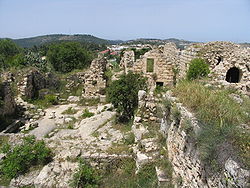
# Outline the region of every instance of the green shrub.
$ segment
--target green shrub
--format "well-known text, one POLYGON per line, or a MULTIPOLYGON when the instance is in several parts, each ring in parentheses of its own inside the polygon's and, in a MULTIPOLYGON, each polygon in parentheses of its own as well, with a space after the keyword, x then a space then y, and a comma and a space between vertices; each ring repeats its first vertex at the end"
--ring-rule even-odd
POLYGON ((210 72, 209 69, 209 65, 205 63, 206 62, 202 59, 198 58, 194 59, 190 62, 189 68, 187 72, 187 79, 190 80, 198 79, 202 77, 206 77, 209 73, 210 72))
POLYGON ((90 110, 86 109, 82 112, 84 113, 80 116, 83 118, 88 118, 94 116, 94 113, 88 111, 90 110))
POLYGON ((79 160, 79 164, 78 168, 73 175, 72 179, 69 181, 69 185, 72 187, 77 188, 91 188, 98 187, 99 180, 100 178, 98 175, 97 171, 94 169, 89 165, 82 160, 79 160))
POLYGON ((45 145, 44 141, 36 141, 34 136, 28 136, 23 139, 23 143, 12 148, 9 144, 4 145, 2 148, 2 152, 6 154, 6 157, 1 161, 0 162, 0 176, 4 177, 8 179, 16 178, 18 176, 25 173, 33 166, 40 165, 44 165, 48 163, 51 159, 52 155, 51 154, 51 150, 45 146, 45 145))
POLYGON ((135 140, 135 136, 131 131, 125 138, 124 142, 126 143, 124 144, 130 145, 134 144, 135 140))
POLYGON ((69 108, 62 112, 62 114, 76 114, 78 110, 75 109, 71 107, 69 107, 69 108))
POLYGON ((46 100, 48 104, 57 105, 58 104, 58 100, 57 96, 50 94, 45 96, 45 102, 46 100))
POLYGON ((138 104, 138 91, 141 89, 146 89, 146 79, 141 76, 142 75, 132 73, 132 72, 127 73, 129 74, 125 74, 121 75, 120 79, 112 82, 108 88, 107 87, 107 92, 109 101, 113 104, 120 116, 119 115, 119 120, 123 122, 127 122, 128 121, 133 117, 135 109, 137 108, 138 104))

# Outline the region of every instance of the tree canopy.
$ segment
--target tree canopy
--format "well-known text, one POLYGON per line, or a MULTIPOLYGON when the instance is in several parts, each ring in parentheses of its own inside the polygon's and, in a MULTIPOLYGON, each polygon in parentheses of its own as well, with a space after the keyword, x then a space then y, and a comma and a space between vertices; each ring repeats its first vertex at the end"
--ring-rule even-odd
POLYGON ((8 67, 15 66, 19 66, 19 63, 22 62, 23 62, 23 52, 22 48, 21 48, 15 44, 12 40, 8 39, 1 39, 0 42, 0 69, 4 69, 8 67))
POLYGON ((121 75, 120 79, 112 82, 108 88, 107 90, 108 94, 109 101, 115 106, 113 107, 117 108, 117 112, 120 113, 120 118, 118 119, 125 122, 130 120, 133 116, 134 112, 138 105, 138 91, 141 89, 146 89, 146 78, 143 77, 139 74, 135 74, 131 72, 127 73, 129 74, 125 74, 121 75))
POLYGON ((87 67, 91 62, 92 58, 92 54, 84 48, 82 47, 80 43, 76 42, 62 42, 64 43, 53 44, 50 46, 47 55, 48 59, 56 71, 58 71, 64 73, 70 72, 75 69, 81 69, 87 67))

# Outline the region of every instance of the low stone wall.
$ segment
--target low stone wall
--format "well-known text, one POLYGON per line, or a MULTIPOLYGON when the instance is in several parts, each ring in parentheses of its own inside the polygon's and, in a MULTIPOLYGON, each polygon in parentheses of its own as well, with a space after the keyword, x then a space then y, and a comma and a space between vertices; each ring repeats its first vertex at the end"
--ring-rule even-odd
POLYGON ((208 177, 206 170, 199 157, 199 153, 196 145, 193 139, 192 140, 193 136, 190 136, 190 129, 193 134, 197 134, 200 128, 196 119, 193 114, 188 111, 182 104, 176 102, 176 98, 172 97, 169 91, 165 96, 166 100, 168 100, 175 105, 180 114, 178 121, 173 115, 171 108, 169 112, 166 112, 161 124, 161 131, 166 134, 167 138, 167 145, 169 158, 172 163, 174 171, 173 178, 177 181, 175 182, 176 186, 181 179, 181 185, 178 185, 180 187, 192 187, 196 188, 198 187, 202 188, 209 187, 217 187, 221 188, 228 187, 239 187, 243 188, 249 186, 248 181, 250 176, 250 172, 240 167, 241 166, 231 158, 226 159, 223 171, 220 173, 215 173, 211 176, 208 177), (189 123, 189 132, 187 129, 187 120, 189 123))

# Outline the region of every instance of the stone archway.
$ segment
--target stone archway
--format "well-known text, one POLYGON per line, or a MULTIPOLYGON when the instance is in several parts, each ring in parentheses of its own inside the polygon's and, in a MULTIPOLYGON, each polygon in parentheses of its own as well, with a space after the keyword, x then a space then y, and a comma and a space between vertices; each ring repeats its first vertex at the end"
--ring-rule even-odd
POLYGON ((236 68, 237 67, 234 67, 230 68, 227 72, 226 77, 226 81, 230 83, 239 83, 241 78, 241 73, 240 69, 236 68))

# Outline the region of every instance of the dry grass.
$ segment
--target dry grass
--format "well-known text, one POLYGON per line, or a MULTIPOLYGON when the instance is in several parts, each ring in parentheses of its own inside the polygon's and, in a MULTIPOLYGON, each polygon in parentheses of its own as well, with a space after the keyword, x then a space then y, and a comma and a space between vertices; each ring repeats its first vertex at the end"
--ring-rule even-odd
POLYGON ((239 155, 246 166, 250 167, 250 161, 248 156, 250 156, 249 148, 250 138, 249 133, 246 133, 246 130, 242 130, 241 125, 245 124, 249 127, 250 118, 249 114, 250 110, 250 99, 245 97, 243 105, 238 104, 236 101, 229 96, 233 91, 229 90, 222 89, 220 90, 210 89, 206 87, 200 83, 195 81, 191 82, 184 81, 180 82, 174 90, 174 94, 178 97, 181 102, 193 112, 195 113, 201 125, 201 130, 197 138, 198 144, 200 150, 201 156, 205 161, 209 163, 219 160, 217 151, 218 147, 221 147, 220 144, 225 143, 229 143, 239 150, 233 154, 239 155))

